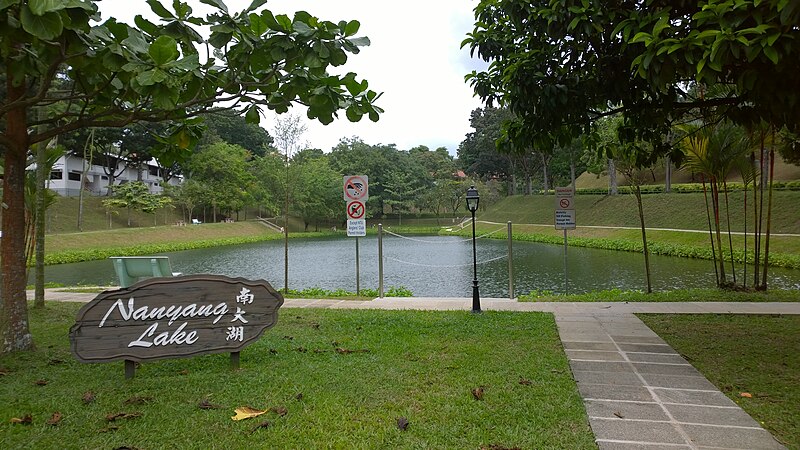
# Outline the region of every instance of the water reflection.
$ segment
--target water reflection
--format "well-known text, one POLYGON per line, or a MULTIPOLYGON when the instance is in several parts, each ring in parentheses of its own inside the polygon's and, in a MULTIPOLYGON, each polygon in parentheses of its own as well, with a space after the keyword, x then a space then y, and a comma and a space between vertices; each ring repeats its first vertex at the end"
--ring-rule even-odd
MULTIPOLYGON (((417 296, 471 296, 472 265, 471 240, 460 237, 427 236, 404 238, 384 236, 384 287, 405 286, 417 296)), ((277 288, 282 288, 284 278, 283 241, 258 243, 170 253, 173 270, 187 274, 210 273, 254 279, 264 278, 277 288)), ((356 291, 355 238, 328 238, 324 239, 292 239, 289 245, 289 288, 296 289, 315 287, 356 291)), ((567 250, 567 289, 570 294, 603 289, 645 289, 643 258, 641 254, 572 247, 567 250)), ((514 285, 516 294, 538 291, 565 292, 563 246, 514 241, 514 285)), ((711 261, 651 256, 652 280, 655 291, 687 287, 712 287, 714 283, 714 268, 711 261)), ((487 297, 507 297, 508 291, 507 240, 480 239, 477 246, 478 272, 481 295, 487 297)), ((47 280, 67 284, 116 284, 113 268, 108 260, 45 267, 47 280)), ((360 256, 360 287, 376 289, 378 285, 377 239, 373 237, 359 238, 360 256)), ((771 269, 769 284, 777 288, 800 288, 800 270, 771 269)))

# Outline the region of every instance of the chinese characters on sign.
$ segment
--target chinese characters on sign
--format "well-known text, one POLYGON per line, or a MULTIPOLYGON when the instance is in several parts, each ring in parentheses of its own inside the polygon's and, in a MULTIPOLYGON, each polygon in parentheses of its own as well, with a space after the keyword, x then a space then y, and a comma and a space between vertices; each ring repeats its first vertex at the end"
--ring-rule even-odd
POLYGON ((81 309, 70 333, 73 352, 78 359, 85 362, 99 362, 123 359, 140 360, 169 358, 211 353, 236 351, 255 340, 268 328, 275 324, 279 307, 283 304, 283 297, 266 282, 207 275, 189 276, 146 280, 127 288, 103 293, 81 309), (116 342, 116 346, 109 346, 108 342, 116 342))

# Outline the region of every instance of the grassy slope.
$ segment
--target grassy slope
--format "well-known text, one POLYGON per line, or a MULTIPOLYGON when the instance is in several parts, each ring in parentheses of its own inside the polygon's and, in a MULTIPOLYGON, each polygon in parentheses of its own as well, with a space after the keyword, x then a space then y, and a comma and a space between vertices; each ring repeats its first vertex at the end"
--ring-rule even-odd
POLYGON ((0 356, 0 440, 0 448, 244 448, 566 448, 596 448, 582 404, 566 361, 552 316, 545 314, 489 313, 477 316, 467 312, 284 310, 276 326, 241 353, 241 371, 230 372, 227 354, 144 363, 133 380, 124 381, 122 363, 82 364, 72 358, 66 336, 79 304, 48 304, 47 310, 32 310, 31 324, 38 350, 0 356), (234 408, 247 405, 261 410, 284 406, 289 413, 282 417, 273 412, 242 422, 231 421, 234 408), (107 422, 106 414, 141 413, 137 418, 107 422), (31 414, 32 425, 12 424, 10 418, 31 414), (57 411, 64 417, 56 427, 45 423, 57 411), (221 408, 204 410, 197 406, 204 398, 221 408), (474 400, 471 390, 483 385, 483 400, 474 400), (87 405, 81 400, 85 392, 92 392, 97 400, 87 405), (408 430, 400 431, 396 424, 399 417, 408 419, 408 430), (336 347, 357 351, 351 354, 336 353, 336 347), (264 420, 271 422, 269 428, 256 429, 264 420))

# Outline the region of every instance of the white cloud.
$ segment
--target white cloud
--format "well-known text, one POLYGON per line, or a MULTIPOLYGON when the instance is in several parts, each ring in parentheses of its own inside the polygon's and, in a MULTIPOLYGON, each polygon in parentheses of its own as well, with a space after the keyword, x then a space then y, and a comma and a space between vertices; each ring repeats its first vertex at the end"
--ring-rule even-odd
MULTIPOLYGON (((350 55, 347 63, 341 69, 345 72, 356 72, 360 79, 368 79, 371 89, 384 93, 377 104, 386 110, 376 124, 364 118, 359 123, 349 123, 342 113, 339 119, 327 126, 309 121, 305 138, 311 146, 328 151, 342 138, 356 136, 370 144, 396 144, 399 149, 408 149, 418 145, 425 145, 433 149, 444 145, 454 155, 458 145, 469 131, 469 115, 472 110, 481 106, 479 99, 473 97, 471 88, 464 82, 464 75, 475 67, 475 62, 469 60, 468 49, 460 49, 460 43, 472 29, 475 0, 409 0, 399 3, 359 0, 320 1, 302 0, 271 0, 264 6, 276 14, 286 14, 291 17, 296 10, 304 10, 326 21, 357 20, 362 24, 359 35, 370 37, 371 44, 356 55, 350 55)), ((151 15, 144 0, 106 1, 99 3, 104 18, 112 16, 131 25, 135 14, 151 15)), ((252 0, 230 0, 226 2, 232 12, 248 7, 252 0)), ((208 8, 196 0, 188 0, 197 13, 208 8)), ((269 117, 261 125, 268 130, 272 128, 269 117)), ((305 112, 297 108, 296 113, 304 116, 305 112)), ((161 0, 166 6, 171 2, 161 0)))

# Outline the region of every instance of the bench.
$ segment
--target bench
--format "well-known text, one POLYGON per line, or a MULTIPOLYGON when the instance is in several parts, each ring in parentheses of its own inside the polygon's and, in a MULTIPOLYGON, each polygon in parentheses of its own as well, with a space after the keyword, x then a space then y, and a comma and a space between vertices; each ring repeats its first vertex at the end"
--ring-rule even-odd
POLYGON ((148 277, 161 277, 178 276, 182 273, 172 272, 168 256, 134 256, 132 257, 110 257, 119 281, 120 287, 129 287, 141 278, 148 277))

